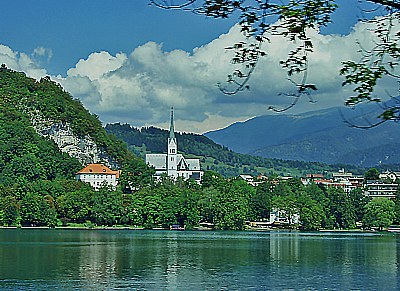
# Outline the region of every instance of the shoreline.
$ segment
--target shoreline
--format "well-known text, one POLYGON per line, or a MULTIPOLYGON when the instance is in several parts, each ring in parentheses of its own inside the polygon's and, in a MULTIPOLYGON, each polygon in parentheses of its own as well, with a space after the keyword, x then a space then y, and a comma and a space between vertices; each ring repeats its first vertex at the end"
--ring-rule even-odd
MULTIPOLYGON (((396 226, 392 226, 380 231, 371 229, 367 230, 357 229, 351 229, 347 230, 343 229, 323 229, 315 231, 303 231, 296 229, 274 228, 251 228, 243 230, 222 230, 200 229, 196 228, 191 230, 185 230, 188 231, 198 231, 203 232, 216 231, 220 232, 227 231, 242 231, 265 232, 286 232, 309 233, 311 232, 316 233, 400 233, 400 227, 396 226)), ((59 226, 55 227, 37 226, 23 226, 19 227, 15 226, 0 226, 0 229, 30 229, 35 230, 37 229, 48 230, 52 229, 57 230, 128 230, 137 231, 141 230, 160 231, 178 231, 178 230, 163 228, 159 228, 147 229, 143 227, 117 226, 97 226, 93 227, 77 226, 59 226)))
MULTIPOLYGON (((143 227, 101 227, 103 226, 93 227, 76 226, 66 227, 57 227, 35 226, 32 227, 26 226, 19 227, 13 226, 8 227, 4 226, 0 226, 0 230, 3 229, 10 229, 16 230, 20 229, 27 230, 25 229, 34 230, 111 230, 116 231, 121 230, 142 231, 148 230, 153 231, 184 231, 182 230, 173 230, 165 228, 159 228, 147 229, 143 227)), ((202 230, 192 229, 194 230, 185 230, 188 231, 204 231, 202 230)))

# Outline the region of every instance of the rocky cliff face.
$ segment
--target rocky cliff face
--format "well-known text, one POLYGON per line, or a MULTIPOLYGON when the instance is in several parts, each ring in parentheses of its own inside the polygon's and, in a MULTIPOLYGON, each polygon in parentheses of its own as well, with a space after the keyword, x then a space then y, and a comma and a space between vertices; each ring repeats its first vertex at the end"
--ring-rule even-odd
POLYGON ((118 168, 117 163, 97 146, 94 140, 90 136, 78 137, 73 133, 68 123, 53 122, 53 121, 44 119, 37 111, 33 114, 31 114, 31 121, 34 128, 39 135, 47 138, 53 140, 61 151, 79 160, 83 166, 92 163, 101 163, 112 168, 118 168))

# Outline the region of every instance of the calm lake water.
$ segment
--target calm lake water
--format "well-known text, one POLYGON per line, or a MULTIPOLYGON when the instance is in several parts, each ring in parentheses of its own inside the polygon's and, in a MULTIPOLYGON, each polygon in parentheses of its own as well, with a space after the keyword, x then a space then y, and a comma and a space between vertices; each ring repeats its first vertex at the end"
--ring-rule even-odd
POLYGON ((8 229, 0 229, 0 290, 69 290, 73 289, 86 290, 136 289, 143 290, 321 290, 400 290, 400 235, 392 234, 348 233, 255 232, 219 232, 100 230, 8 229))

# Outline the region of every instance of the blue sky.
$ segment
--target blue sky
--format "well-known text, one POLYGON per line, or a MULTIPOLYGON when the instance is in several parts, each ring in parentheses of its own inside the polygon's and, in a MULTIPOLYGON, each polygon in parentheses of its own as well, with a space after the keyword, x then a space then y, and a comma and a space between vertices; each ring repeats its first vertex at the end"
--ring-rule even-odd
POLYGON ((0 31, 0 43, 11 47, 15 50, 29 53, 38 47, 44 47, 52 50, 52 60, 44 64, 50 74, 65 74, 66 70, 73 66, 82 58, 86 58, 91 52, 107 51, 113 54, 120 52, 129 53, 136 47, 150 41, 162 43, 165 50, 180 49, 190 51, 194 48, 209 42, 228 30, 234 24, 234 20, 218 21, 199 16, 183 11, 168 11, 149 6, 146 0, 120 0, 116 1, 106 0, 65 0, 61 1, 47 0, 15 0, 2 2, 2 27, 0 31))
MULTIPOLYGON (((217 20, 178 10, 164 10, 148 5, 146 0, 120 0, 116 1, 106 0, 64 0, 60 1, 48 0, 15 0, 2 2, 2 29, 0 29, 0 40, 2 44, 9 46, 18 51, 27 52, 33 52, 35 48, 40 47, 51 49, 53 55, 50 61, 43 64, 50 74, 63 74, 81 58, 86 58, 90 53, 104 50, 114 54, 120 52, 130 52, 134 48, 147 42, 152 41, 163 44, 164 50, 169 51, 175 49, 190 51, 209 42, 228 30, 235 23, 235 19, 217 20)), ((336 33, 347 34, 357 21, 358 10, 357 1, 339 0, 341 9, 333 16, 334 24, 322 32, 326 33, 336 33)))
MULTIPOLYGON (((0 34, 0 62, 13 69, 25 71, 29 76, 37 78, 47 74, 61 84, 104 122, 127 122, 135 126, 157 125, 167 127, 170 107, 175 107, 177 122, 177 130, 201 132, 222 127, 234 122, 269 113, 267 109, 269 105, 285 105, 288 101, 278 97, 280 92, 291 90, 285 76, 276 65, 282 57, 282 48, 290 48, 283 39, 278 39, 266 49, 270 55, 259 66, 251 84, 251 91, 228 97, 219 92, 215 84, 226 79, 227 74, 231 73, 230 55, 223 49, 242 37, 235 25, 235 19, 221 20, 210 19, 183 11, 168 11, 149 6, 146 0, 91 0, 65 0, 61 1, 47 0, 14 1, 2 1, 2 16, 0 34)), ((306 100, 298 105, 293 113, 341 105, 351 92, 340 87, 342 80, 337 76, 338 62, 356 57, 355 40, 370 38, 361 24, 352 29, 361 13, 357 6, 357 0, 339 0, 340 7, 333 17, 333 25, 314 33, 316 44, 314 71, 311 77, 320 89, 315 98, 318 102, 312 106, 306 100)))

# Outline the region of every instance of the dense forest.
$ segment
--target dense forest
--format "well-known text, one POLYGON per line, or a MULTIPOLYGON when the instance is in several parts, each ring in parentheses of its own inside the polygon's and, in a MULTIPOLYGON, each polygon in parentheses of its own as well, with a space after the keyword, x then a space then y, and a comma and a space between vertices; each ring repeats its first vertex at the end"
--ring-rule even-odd
MULTIPOLYGON (((212 170, 221 174, 226 177, 234 177, 244 173, 256 176, 262 174, 269 175, 274 174, 283 175, 290 175, 296 177, 304 176, 308 173, 334 172, 342 168, 357 174, 362 174, 364 169, 358 167, 346 165, 329 165, 321 163, 317 163, 266 158, 236 153, 229 149, 214 142, 205 136, 191 133, 181 133, 177 132, 176 136, 178 144, 178 150, 187 155, 192 155, 201 159, 203 170, 212 170)), ((143 158, 146 153, 161 153, 166 152, 166 143, 168 136, 168 131, 160 128, 150 127, 139 129, 126 124, 114 123, 116 124, 107 124, 105 128, 107 132, 116 136, 126 142, 129 149, 139 156, 143 158)))
MULTIPOLYGON (((48 78, 43 78, 39 81, 27 77, 22 73, 11 71, 3 65, 0 69, 0 225, 5 226, 108 226, 122 225, 148 228, 165 227, 177 224, 190 229, 197 227, 202 222, 210 223, 217 229, 245 229, 246 221, 265 220, 274 206, 283 210, 289 215, 300 214, 300 224, 288 226, 306 230, 315 230, 323 228, 350 229, 356 227, 356 222, 361 221, 365 227, 384 227, 394 222, 399 224, 400 214, 399 199, 392 201, 385 199, 367 199, 360 189, 348 194, 339 188, 326 189, 313 184, 305 186, 297 179, 282 181, 275 176, 255 187, 249 185, 241 179, 224 177, 213 171, 206 171, 202 185, 190 181, 172 181, 167 176, 158 181, 153 181, 153 170, 147 167, 143 160, 128 150, 125 144, 113 135, 107 134, 96 116, 88 112, 81 103, 48 78), (38 135, 31 123, 32 114, 38 114, 50 121, 69 123, 77 136, 89 135, 94 138, 99 147, 118 162, 122 172, 117 189, 112 189, 105 185, 98 191, 94 191, 89 185, 75 180, 75 173, 84 166, 75 159, 60 151, 53 141, 38 135)), ((201 136, 191 135, 188 142, 178 133, 178 140, 181 149, 192 155, 206 154, 227 162, 244 164, 244 160, 227 149, 222 149, 223 153, 218 154, 218 145, 201 136)), ((162 150, 159 145, 165 146, 166 131, 152 128, 140 132, 154 131, 160 133, 160 137, 154 137, 154 144, 142 140, 140 147, 155 147, 154 151, 162 150)), ((138 131, 126 126, 127 136, 138 131)))

